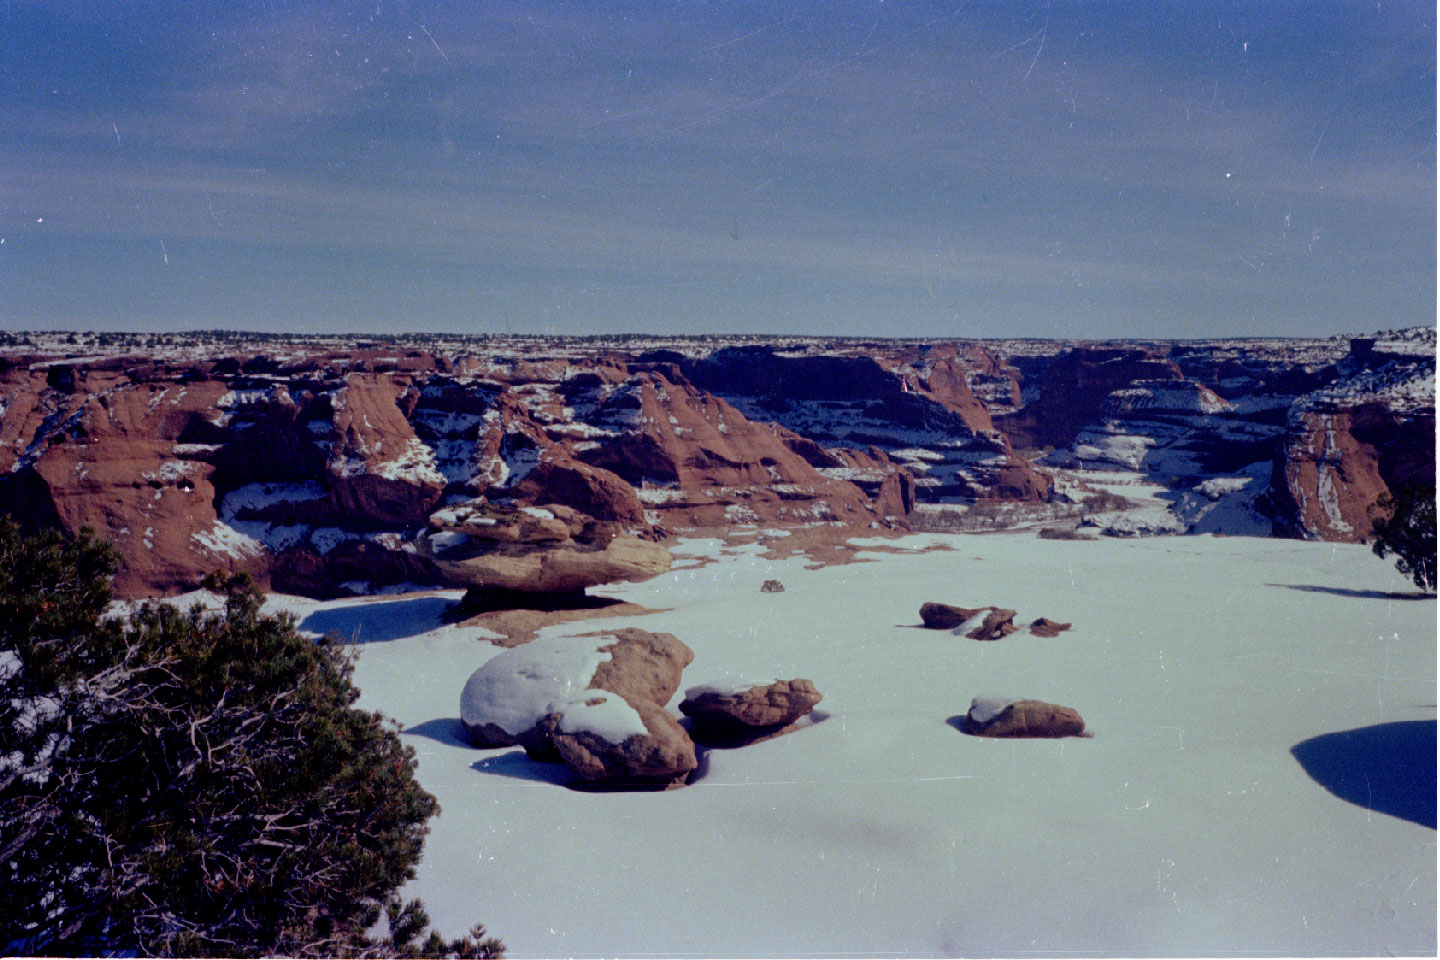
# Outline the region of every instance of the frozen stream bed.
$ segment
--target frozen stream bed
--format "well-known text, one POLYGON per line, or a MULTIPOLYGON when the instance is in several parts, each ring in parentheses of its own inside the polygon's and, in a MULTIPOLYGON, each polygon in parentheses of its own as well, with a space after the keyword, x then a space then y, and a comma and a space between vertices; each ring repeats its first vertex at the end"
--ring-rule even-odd
POLYGON ((592 794, 557 786, 563 770, 530 763, 519 749, 475 750, 458 739, 458 695, 469 674, 498 651, 473 630, 439 625, 450 593, 322 603, 277 596, 311 630, 337 629, 362 643, 356 674, 364 706, 398 718, 420 759, 419 778, 442 802, 416 879, 404 893, 423 898, 441 931, 452 936, 481 921, 517 956, 602 956, 1435 954, 1436 941, 1435 721, 1436 603, 1403 597, 1410 584, 1362 546, 1207 536, 1077 542, 1018 536, 922 535, 890 545, 946 544, 948 551, 870 554, 874 561, 809 570, 803 557, 767 562, 752 549, 722 554, 717 541, 690 541, 677 550, 720 559, 603 592, 665 613, 549 627, 542 636, 628 626, 674 633, 697 652, 684 686, 736 674, 810 678, 824 695, 818 724, 756 746, 709 752, 699 782, 672 793, 592 794), (1086 718, 1094 739, 1014 742, 970 738, 952 723, 980 695, 1038 698, 1074 707, 1086 718), (1055 640, 1019 633, 989 644, 918 628, 920 603, 1014 607, 1017 625, 1043 615, 1075 626, 1055 640), (774 578, 786 592, 762 595, 761 581, 774 578))

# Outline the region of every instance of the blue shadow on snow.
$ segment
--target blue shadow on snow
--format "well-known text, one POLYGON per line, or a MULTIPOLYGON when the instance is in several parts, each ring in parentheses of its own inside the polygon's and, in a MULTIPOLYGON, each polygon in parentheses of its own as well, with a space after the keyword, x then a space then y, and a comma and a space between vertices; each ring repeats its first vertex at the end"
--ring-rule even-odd
POLYGON ((446 745, 460 747, 471 747, 464 735, 460 718, 437 718, 404 727, 402 731, 404 735, 420 736, 446 745))
POLYGON ((1290 751, 1309 776, 1333 795, 1351 803, 1435 829, 1437 825, 1436 805, 1437 801, 1436 774, 1437 725, 1434 720, 1393 722, 1321 735, 1298 743, 1290 751))
POLYGON ((1365 599, 1398 600, 1416 600, 1435 599, 1437 594, 1418 591, 1406 592, 1388 592, 1375 590, 1296 584, 1267 584, 1267 586, 1276 586, 1303 592, 1326 593, 1334 595, 1365 599))
POLYGON ((478 772, 534 782, 544 782, 564 786, 571 786, 578 778, 566 765, 558 763, 543 763, 531 760, 523 749, 517 748, 502 754, 490 756, 473 763, 471 767, 478 772))
POLYGON ((445 625, 443 615, 454 603, 451 599, 430 596, 398 601, 362 603, 315 611, 299 623, 299 629, 321 634, 337 633, 344 642, 367 643, 391 641, 418 635, 445 625))

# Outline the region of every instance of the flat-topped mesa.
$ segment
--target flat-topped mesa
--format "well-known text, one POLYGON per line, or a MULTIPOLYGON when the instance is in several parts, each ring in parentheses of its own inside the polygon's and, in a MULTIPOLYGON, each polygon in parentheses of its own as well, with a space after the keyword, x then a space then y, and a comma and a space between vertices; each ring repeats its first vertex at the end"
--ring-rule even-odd
POLYGON ((442 509, 430 518, 430 528, 417 539, 417 547, 447 582, 470 589, 559 594, 576 593, 603 583, 644 581, 670 570, 670 553, 661 545, 625 534, 617 523, 596 520, 560 504, 549 504, 544 507, 522 507, 474 501, 442 509))

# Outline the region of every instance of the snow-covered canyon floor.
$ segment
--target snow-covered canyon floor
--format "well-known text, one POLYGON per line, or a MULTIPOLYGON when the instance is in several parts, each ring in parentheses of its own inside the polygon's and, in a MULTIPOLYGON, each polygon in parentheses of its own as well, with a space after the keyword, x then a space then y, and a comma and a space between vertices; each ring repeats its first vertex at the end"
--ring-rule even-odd
POLYGON ((802 556, 769 562, 753 547, 721 554, 719 541, 682 542, 676 553, 720 558, 707 564, 677 556, 677 569, 652 581, 599 591, 664 613, 546 627, 542 637, 630 626, 673 633, 697 652, 681 688, 735 675, 811 678, 824 696, 814 725, 767 742, 706 754, 699 781, 675 792, 602 794, 564 789, 565 769, 531 763, 519 748, 480 751, 460 741, 457 698, 469 674, 501 649, 439 619, 455 592, 328 602, 273 597, 272 607, 294 610, 305 630, 337 630, 359 642, 360 705, 398 718, 420 759, 419 779, 441 802, 417 877, 403 893, 423 898, 441 932, 455 936, 481 921, 518 956, 1164 955, 1433 954, 1436 949, 1435 715, 1436 606, 1363 546, 1212 536, 1053 542, 1026 535, 920 535, 886 545, 951 547, 810 570, 802 556), (1077 709, 1094 738, 1009 742, 965 736, 956 725, 975 696, 1034 697, 1077 709), (1015 608, 1017 626, 1040 616, 1075 624, 1054 640, 1018 633, 991 644, 919 628, 918 606, 930 601, 1015 608), (784 593, 761 594, 764 579, 781 579, 784 593))

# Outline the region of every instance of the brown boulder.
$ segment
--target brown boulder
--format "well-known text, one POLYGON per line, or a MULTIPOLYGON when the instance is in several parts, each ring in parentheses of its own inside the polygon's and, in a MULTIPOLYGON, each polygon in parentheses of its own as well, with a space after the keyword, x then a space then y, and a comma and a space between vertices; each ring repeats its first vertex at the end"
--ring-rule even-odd
POLYGON ((966 731, 977 736, 1019 738, 1055 738, 1084 735, 1085 724, 1079 713, 1070 708, 1035 700, 1000 700, 989 698, 975 698, 967 715, 966 731))
POLYGON ((621 698, 601 694, 566 708, 563 712, 544 717, 543 726, 560 760, 592 785, 623 789, 666 789, 684 785, 690 773, 698 767, 694 743, 677 721, 658 705, 645 700, 628 703, 621 698), (627 708, 638 722, 638 730, 629 716, 620 716, 627 708))
POLYGON ((672 634, 649 632, 635 628, 626 628, 614 632, 615 642, 598 648, 601 653, 610 653, 610 658, 598 666, 590 683, 591 688, 612 692, 631 702, 648 701, 663 707, 679 688, 682 671, 694 660, 694 652, 672 634))
POLYGON ((468 722, 462 717, 461 725, 466 735, 475 746, 490 749, 517 745, 518 739, 493 722, 475 723, 468 722))
POLYGON ((773 579, 767 579, 762 583, 761 590, 762 593, 779 593, 784 592, 785 588, 781 581, 773 579))
POLYGON ((1031 634, 1038 637, 1050 638, 1057 637, 1061 632, 1071 629, 1072 623, 1060 623, 1041 616, 1030 623, 1029 628, 1031 634))
POLYGON ((962 608, 942 603, 928 602, 922 605, 919 612, 924 626, 931 629, 953 629, 978 614, 983 608, 962 608))
POLYGON ((690 688, 679 706, 681 712, 693 720, 698 737, 732 738, 737 736, 747 738, 763 736, 789 725, 810 712, 823 698, 811 681, 804 679, 777 680, 769 684, 759 684, 741 689, 700 686, 690 688))
POLYGON ((612 696, 634 708, 643 703, 665 704, 679 687, 682 670, 694 659, 693 651, 672 635, 629 628, 613 632, 538 640, 495 656, 475 671, 467 681, 460 700, 462 726, 474 745, 487 748, 520 744, 534 760, 557 763, 561 759, 550 737, 546 718, 580 701, 592 691, 602 699, 612 696))

